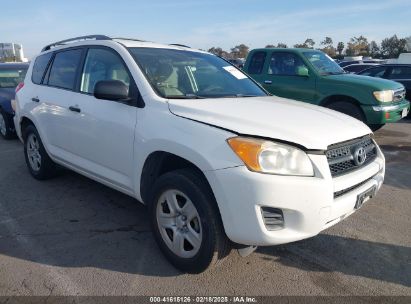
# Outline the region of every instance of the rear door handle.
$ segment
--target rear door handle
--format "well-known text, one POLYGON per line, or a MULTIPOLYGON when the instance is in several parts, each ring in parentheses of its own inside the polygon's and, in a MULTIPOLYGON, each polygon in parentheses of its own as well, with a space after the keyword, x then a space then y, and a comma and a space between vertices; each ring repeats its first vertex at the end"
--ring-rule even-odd
POLYGON ((267 84, 272 84, 272 81, 270 80, 265 80, 264 83, 267 84))
POLYGON ((38 102, 36 103, 40 102, 39 98, 38 97, 34 97, 31 99, 33 102, 38 102))
POLYGON ((69 109, 71 111, 79 113, 81 112, 81 109, 75 106, 70 106, 69 109))

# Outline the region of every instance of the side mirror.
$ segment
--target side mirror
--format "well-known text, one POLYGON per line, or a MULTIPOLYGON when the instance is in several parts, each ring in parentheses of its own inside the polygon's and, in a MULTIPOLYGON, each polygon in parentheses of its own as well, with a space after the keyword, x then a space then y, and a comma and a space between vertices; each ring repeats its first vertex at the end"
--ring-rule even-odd
POLYGON ((129 100, 129 89, 127 85, 123 82, 118 80, 104 80, 102 81, 98 81, 95 86, 94 91, 94 97, 98 99, 110 100, 117 101, 125 101, 129 100))
POLYGON ((297 75, 300 76, 308 77, 309 75, 309 71, 307 67, 303 66, 298 66, 297 69, 297 75))

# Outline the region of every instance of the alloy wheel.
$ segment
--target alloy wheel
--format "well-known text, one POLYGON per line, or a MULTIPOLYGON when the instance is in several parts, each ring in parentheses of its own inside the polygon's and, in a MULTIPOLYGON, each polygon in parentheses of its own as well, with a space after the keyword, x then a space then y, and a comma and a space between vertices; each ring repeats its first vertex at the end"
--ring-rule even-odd
POLYGON ((35 171, 39 171, 41 166, 41 160, 42 160, 40 152, 40 146, 39 141, 36 135, 32 133, 28 136, 27 141, 27 154, 28 158, 31 168, 35 171))
POLYGON ((158 227, 163 240, 171 251, 178 256, 184 258, 191 258, 197 254, 201 246, 203 236, 200 216, 195 206, 189 198, 185 194, 180 191, 172 189, 173 190, 166 190, 160 197, 157 203, 156 214, 158 227))

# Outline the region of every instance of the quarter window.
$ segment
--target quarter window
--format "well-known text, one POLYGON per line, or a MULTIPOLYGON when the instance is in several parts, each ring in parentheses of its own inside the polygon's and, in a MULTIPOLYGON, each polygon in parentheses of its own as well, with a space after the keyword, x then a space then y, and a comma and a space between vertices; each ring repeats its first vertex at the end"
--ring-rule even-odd
POLYGON ((252 56, 248 69, 248 72, 251 74, 261 74, 264 66, 266 56, 266 52, 255 52, 252 56))
POLYGON ((397 80, 406 79, 411 79, 411 67, 393 67, 390 74, 388 78, 391 79, 399 79, 397 80))
POLYGON ((56 54, 51 68, 48 83, 48 85, 73 90, 75 86, 75 81, 77 72, 80 62, 82 51, 81 49, 74 49, 76 50, 71 50, 59 52, 56 54))
POLYGON ((98 81, 107 80, 118 80, 124 82, 128 87, 130 84, 130 77, 127 70, 119 56, 108 50, 102 49, 90 49, 87 54, 86 60, 81 78, 81 82, 80 91, 83 92, 93 94, 95 85, 98 81))
POLYGON ((46 54, 38 56, 36 59, 33 67, 32 78, 33 83, 38 84, 40 84, 43 78, 46 69, 52 55, 52 53, 51 52, 46 54))
POLYGON ((273 75, 281 75, 286 76, 284 75, 293 76, 298 75, 298 71, 300 67, 305 67, 305 65, 301 59, 294 54, 290 53, 274 52, 271 57, 268 72, 268 74, 273 75))

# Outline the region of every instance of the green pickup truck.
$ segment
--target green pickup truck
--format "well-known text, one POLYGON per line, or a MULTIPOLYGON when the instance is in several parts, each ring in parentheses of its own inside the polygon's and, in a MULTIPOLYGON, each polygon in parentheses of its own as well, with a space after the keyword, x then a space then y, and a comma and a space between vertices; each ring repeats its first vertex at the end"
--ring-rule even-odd
POLYGON ((406 116, 409 112, 410 104, 405 98, 405 90, 402 84, 388 80, 345 73, 339 65, 323 52, 311 49, 297 49, 265 48, 263 49, 255 49, 250 52, 244 66, 244 71, 260 84, 269 92, 277 96, 298 100, 319 105, 336 110, 354 117, 366 123, 371 129, 376 130, 389 122, 395 122, 406 116))

